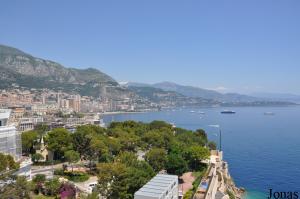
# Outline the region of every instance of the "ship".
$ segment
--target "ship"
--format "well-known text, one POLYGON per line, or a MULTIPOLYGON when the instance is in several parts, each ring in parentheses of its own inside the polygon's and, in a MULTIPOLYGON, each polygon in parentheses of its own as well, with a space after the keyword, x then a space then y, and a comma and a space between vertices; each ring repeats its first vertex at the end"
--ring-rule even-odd
POLYGON ((270 115, 271 116, 276 114, 272 112, 271 112, 265 112, 264 115, 270 115))
POLYGON ((225 110, 221 111, 221 114, 235 114, 237 112, 230 110, 225 110))

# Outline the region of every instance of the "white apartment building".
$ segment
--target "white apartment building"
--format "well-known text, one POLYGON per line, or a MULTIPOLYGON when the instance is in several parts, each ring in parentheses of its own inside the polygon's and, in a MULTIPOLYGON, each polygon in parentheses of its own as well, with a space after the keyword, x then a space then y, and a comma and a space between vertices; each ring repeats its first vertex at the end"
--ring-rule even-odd
POLYGON ((178 176, 174 175, 158 174, 134 194, 134 199, 178 199, 178 176))
POLYGON ((11 110, 7 109, 0 109, 0 153, 9 154, 13 156, 16 161, 20 160, 22 152, 21 143, 21 137, 20 133, 18 133, 15 126, 10 124, 9 121, 11 110))
POLYGON ((34 117, 30 118, 23 118, 19 119, 18 130, 22 132, 24 131, 33 130, 35 126, 44 122, 43 117, 34 117))

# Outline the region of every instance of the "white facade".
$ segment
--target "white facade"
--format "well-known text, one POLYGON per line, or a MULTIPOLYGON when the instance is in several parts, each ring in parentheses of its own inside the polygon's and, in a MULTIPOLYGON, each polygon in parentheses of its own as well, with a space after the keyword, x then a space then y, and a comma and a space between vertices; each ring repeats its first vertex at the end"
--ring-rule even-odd
POLYGON ((9 154, 16 160, 18 161, 21 157, 22 150, 21 145, 21 136, 19 132, 18 133, 14 125, 10 125, 9 122, 10 110, 6 109, 0 109, 0 153, 9 154))
POLYGON ((34 117, 30 118, 21 118, 18 126, 18 130, 22 132, 24 131, 33 130, 36 125, 42 123, 43 123, 43 118, 41 117, 34 117))
POLYGON ((157 174, 154 178, 153 178, 145 185, 134 194, 134 199, 178 199, 178 176, 174 175, 157 174))

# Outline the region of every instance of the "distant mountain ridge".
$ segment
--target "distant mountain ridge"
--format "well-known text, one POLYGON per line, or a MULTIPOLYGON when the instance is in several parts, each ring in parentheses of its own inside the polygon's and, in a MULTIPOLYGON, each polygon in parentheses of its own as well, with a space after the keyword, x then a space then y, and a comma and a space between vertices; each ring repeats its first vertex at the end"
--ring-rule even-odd
POLYGON ((204 89, 197 87, 180 85, 175 83, 169 82, 162 82, 153 84, 133 83, 129 82, 127 86, 143 87, 147 86, 150 87, 157 88, 161 89, 165 91, 173 91, 188 97, 200 98, 209 99, 222 102, 253 102, 262 100, 262 98, 258 98, 246 95, 239 94, 235 93, 229 93, 223 94, 213 90, 204 89))
POLYGON ((271 100, 277 100, 285 101, 289 102, 300 103, 300 95, 287 93, 278 93, 262 92, 255 92, 257 93, 253 93, 250 95, 257 97, 266 99, 271 100))
POLYGON ((24 87, 52 88, 57 88, 70 91, 75 91, 84 94, 88 94, 95 95, 104 86, 118 86, 118 83, 114 79, 94 68, 81 69, 71 68, 67 68, 58 63, 51 61, 35 57, 15 48, 3 45, 0 45, 0 88, 6 88, 10 86, 14 83, 24 87))

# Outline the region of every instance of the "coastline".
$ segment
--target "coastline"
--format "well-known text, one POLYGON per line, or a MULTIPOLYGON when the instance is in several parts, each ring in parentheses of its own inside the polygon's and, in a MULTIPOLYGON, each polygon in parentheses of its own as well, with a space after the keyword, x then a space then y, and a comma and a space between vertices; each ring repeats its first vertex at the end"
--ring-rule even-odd
POLYGON ((246 108, 250 107, 257 108, 264 108, 262 107, 268 108, 272 107, 276 108, 281 107, 295 107, 293 106, 299 107, 300 105, 300 104, 293 104, 291 105, 247 105, 243 106, 243 105, 232 106, 228 105, 224 106, 199 106, 181 107, 172 107, 163 108, 160 110, 152 110, 134 111, 122 111, 106 112, 102 112, 99 114, 104 115, 108 115, 127 114, 134 114, 143 113, 156 112, 174 110, 187 109, 187 110, 191 109, 212 108, 246 108))
POLYGON ((135 111, 130 112, 122 111, 118 111, 116 112, 104 112, 99 114, 104 115, 110 115, 125 114, 131 114, 144 113, 151 112, 149 111, 137 111, 133 112, 135 111))

